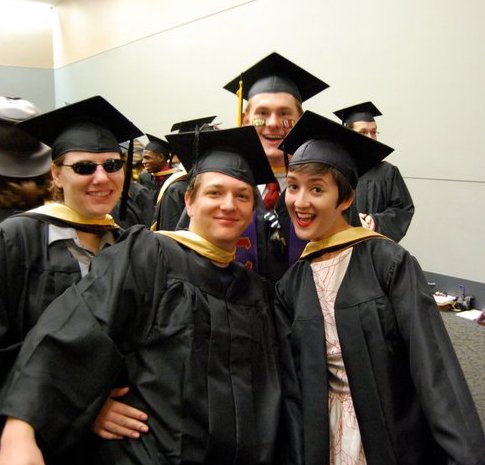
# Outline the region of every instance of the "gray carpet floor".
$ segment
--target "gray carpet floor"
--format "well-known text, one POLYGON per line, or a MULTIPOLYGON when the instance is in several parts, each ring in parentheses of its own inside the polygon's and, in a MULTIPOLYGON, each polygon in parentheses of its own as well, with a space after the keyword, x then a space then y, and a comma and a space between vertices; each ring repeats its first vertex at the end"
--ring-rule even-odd
POLYGON ((475 321, 471 321, 457 316, 454 312, 441 312, 444 322, 449 334, 462 367, 480 416, 485 431, 485 326, 478 325, 475 321))

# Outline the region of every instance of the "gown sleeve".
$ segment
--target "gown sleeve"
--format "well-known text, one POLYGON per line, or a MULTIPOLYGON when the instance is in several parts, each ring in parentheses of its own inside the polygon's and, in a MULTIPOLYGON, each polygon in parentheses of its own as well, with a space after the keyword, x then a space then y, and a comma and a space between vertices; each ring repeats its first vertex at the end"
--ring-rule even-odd
POLYGON ((387 171, 387 179, 376 180, 381 184, 381 190, 380 194, 383 198, 379 201, 384 203, 383 209, 374 210, 369 211, 376 223, 376 231, 398 242, 403 238, 408 229, 414 214, 414 205, 408 189, 397 167, 389 165, 391 167, 387 171))
POLYGON ((22 342, 14 340, 10 335, 11 321, 11 315, 9 311, 10 305, 9 301, 12 296, 16 296, 20 294, 21 290, 16 288, 12 288, 16 281, 12 283, 10 279, 12 275, 19 276, 16 267, 20 262, 20 258, 18 255, 18 248, 11 243, 2 228, 0 228, 0 387, 4 383, 7 374, 14 361, 21 343, 22 342))
POLYGON ((134 350, 146 337, 156 309, 156 296, 163 292, 163 284, 153 290, 153 282, 163 283, 163 263, 157 250, 158 244, 153 234, 143 228, 133 228, 122 237, 118 243, 106 249, 93 260, 91 270, 85 278, 71 287, 48 307, 26 339, 10 377, 4 396, 1 414, 22 419, 32 425, 43 441, 49 445, 61 443, 66 435, 71 434, 74 426, 85 432, 98 412, 91 407, 101 397, 105 399, 121 369, 124 356, 134 350), (92 416, 85 415, 85 411, 92 411, 92 416), (83 424, 75 423, 81 417, 83 424))
POLYGON ((388 281, 388 294, 395 312, 401 336, 405 340, 409 353, 410 370, 419 400, 434 437, 449 457, 449 463, 462 464, 485 464, 485 441, 477 412, 463 373, 439 311, 429 290, 426 279, 417 261, 408 253, 399 254, 389 272, 388 281))

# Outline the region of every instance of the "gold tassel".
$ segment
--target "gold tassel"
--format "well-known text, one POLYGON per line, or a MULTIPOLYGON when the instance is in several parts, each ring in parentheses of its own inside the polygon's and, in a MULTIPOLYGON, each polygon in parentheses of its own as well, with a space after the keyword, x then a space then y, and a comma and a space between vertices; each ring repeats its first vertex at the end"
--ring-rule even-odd
POLYGON ((239 85, 238 89, 236 93, 238 98, 238 107, 237 122, 237 126, 240 127, 242 126, 242 122, 243 102, 243 85, 242 74, 239 81, 239 85))

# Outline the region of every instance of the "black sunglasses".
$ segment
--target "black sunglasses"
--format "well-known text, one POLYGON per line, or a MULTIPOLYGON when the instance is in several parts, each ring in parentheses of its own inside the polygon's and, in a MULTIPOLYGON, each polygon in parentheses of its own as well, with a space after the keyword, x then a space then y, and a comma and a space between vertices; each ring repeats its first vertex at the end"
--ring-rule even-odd
POLYGON ((109 159, 102 163, 97 163, 90 161, 82 161, 75 163, 71 165, 64 164, 61 166, 71 167, 76 174, 83 175, 92 175, 96 170, 98 166, 102 166, 104 170, 108 173, 113 173, 119 171, 123 166, 125 160, 119 159, 109 159))

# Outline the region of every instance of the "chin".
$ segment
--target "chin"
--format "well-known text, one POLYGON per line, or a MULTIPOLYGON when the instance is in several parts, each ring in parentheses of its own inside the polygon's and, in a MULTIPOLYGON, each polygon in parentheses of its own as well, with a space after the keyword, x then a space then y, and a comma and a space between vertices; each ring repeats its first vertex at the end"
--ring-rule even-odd
POLYGON ((282 160, 284 156, 284 154, 282 151, 274 149, 275 148, 267 148, 265 151, 266 155, 270 162, 274 162, 282 160))

